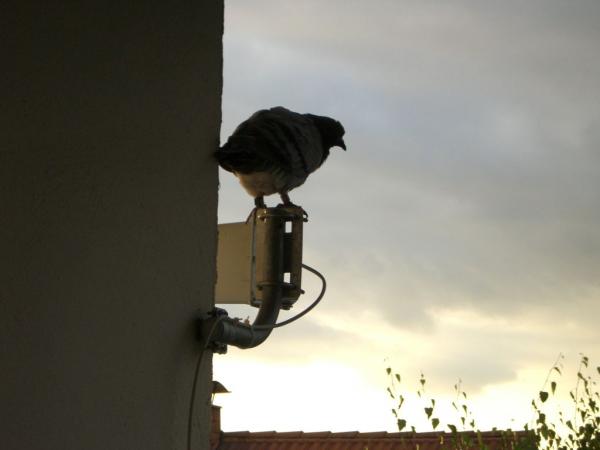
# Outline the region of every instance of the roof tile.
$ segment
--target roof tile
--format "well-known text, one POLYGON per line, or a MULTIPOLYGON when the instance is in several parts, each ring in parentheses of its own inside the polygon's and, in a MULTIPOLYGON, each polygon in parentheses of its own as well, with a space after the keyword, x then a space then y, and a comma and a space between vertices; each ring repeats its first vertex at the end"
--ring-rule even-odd
MULTIPOLYGON (((418 445, 419 450, 438 450, 443 448, 442 443, 453 439, 452 434, 439 432, 419 433, 397 433, 377 432, 361 433, 355 431, 342 433, 322 432, 261 432, 257 433, 243 432, 232 432, 222 433, 218 450, 366 450, 415 450, 418 445)), ((497 450, 502 448, 502 432, 481 432, 483 440, 490 450, 497 450)), ((462 436, 473 438, 476 444, 477 435, 472 432, 461 433, 462 436)), ((525 437, 526 433, 522 431, 515 434, 521 438, 525 437)))

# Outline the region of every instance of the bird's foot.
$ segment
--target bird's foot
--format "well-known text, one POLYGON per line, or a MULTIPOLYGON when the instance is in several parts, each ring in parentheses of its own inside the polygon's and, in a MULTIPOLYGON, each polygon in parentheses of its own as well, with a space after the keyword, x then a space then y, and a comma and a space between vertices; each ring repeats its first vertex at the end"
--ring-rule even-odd
POLYGON ((302 213, 303 220, 304 222, 308 222, 308 218, 309 216, 307 212, 300 206, 293 203, 292 203, 287 195, 281 195, 281 196, 283 203, 277 205, 278 208, 293 208, 300 209, 302 213))
POLYGON ((246 220, 247 224, 250 220, 256 213, 258 209, 262 209, 267 208, 267 207, 264 201, 264 197, 263 196, 259 196, 254 199, 255 206, 251 211, 248 216, 246 220))

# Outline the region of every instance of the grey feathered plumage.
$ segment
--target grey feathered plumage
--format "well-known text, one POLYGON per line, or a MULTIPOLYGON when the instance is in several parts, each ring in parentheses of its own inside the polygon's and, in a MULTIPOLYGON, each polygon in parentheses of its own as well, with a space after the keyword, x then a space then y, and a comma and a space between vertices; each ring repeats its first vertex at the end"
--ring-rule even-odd
POLYGON ((235 174, 249 194, 255 198, 256 205, 264 207, 263 196, 279 193, 285 204, 291 204, 287 195, 290 190, 303 184, 309 175, 321 166, 328 156, 331 147, 338 146, 346 149, 343 139, 344 129, 340 123, 332 118, 310 114, 300 114, 281 107, 257 111, 248 119, 240 124, 222 147, 216 153, 217 160, 224 169, 235 174))

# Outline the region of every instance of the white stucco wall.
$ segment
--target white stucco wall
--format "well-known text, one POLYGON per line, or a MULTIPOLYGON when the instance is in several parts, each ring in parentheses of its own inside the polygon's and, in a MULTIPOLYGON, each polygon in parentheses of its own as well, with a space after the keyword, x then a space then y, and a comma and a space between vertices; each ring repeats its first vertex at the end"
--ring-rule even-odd
MULTIPOLYGON (((184 449, 191 384, 198 348, 194 341, 192 322, 195 310, 211 308, 215 273, 217 186, 217 167, 211 156, 218 144, 221 98, 223 1, 169 2, 16 2, 14 7, 3 8, 0 26, 3 48, 0 125, 0 446, 1 450, 184 449)), ((196 410, 195 449, 208 447, 210 361, 207 357, 201 371, 196 410)))

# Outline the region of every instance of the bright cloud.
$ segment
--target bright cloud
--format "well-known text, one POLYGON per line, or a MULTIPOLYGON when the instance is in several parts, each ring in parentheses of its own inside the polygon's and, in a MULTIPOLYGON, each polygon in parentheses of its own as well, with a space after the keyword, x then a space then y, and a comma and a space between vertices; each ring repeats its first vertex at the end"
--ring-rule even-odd
MULTIPOLYGON (((535 395, 559 350, 575 361, 581 351, 600 363, 600 206, 600 60, 596 57, 600 40, 600 7, 597 2, 473 2, 381 1, 373 3, 354 1, 230 1, 226 7, 223 139, 254 110, 277 105, 336 117, 346 126, 348 153, 334 151, 326 164, 290 196, 311 214, 305 230, 305 261, 324 272, 330 286, 323 304, 301 322, 277 331, 258 349, 232 352, 215 360, 215 376, 233 390, 223 411, 225 429, 345 429, 376 430, 394 427, 385 398, 384 359, 415 380, 422 369, 442 396, 452 397, 452 385, 462 377, 487 426, 510 426, 509 409, 516 420, 528 416, 529 398, 535 395), (260 419, 250 418, 246 408, 269 386, 278 392, 260 405, 260 419), (282 395, 290 396, 290 423, 286 417, 282 395), (313 409, 311 414, 294 415, 293 408, 313 409), (351 407, 343 400, 353 391, 351 407)), ((244 220, 253 203, 229 173, 221 173, 220 222, 244 220)), ((307 291, 318 292, 318 283, 305 276, 307 291)), ((244 317, 255 311, 227 308, 244 317)))

